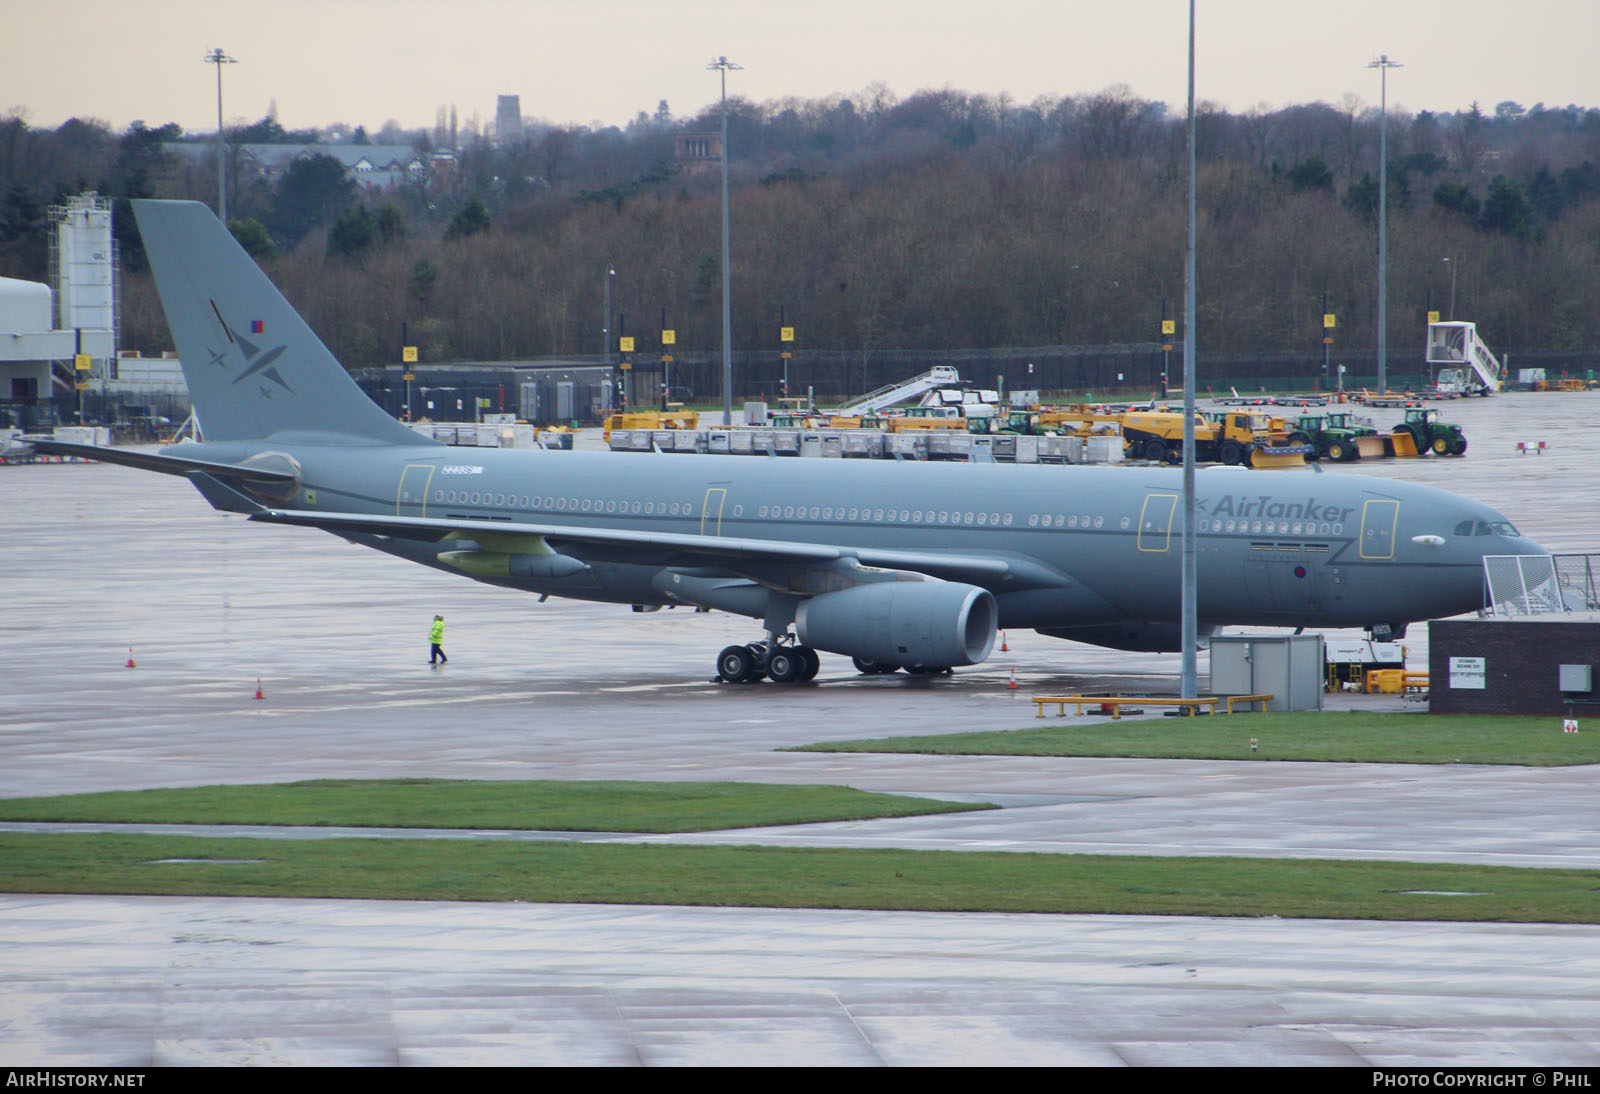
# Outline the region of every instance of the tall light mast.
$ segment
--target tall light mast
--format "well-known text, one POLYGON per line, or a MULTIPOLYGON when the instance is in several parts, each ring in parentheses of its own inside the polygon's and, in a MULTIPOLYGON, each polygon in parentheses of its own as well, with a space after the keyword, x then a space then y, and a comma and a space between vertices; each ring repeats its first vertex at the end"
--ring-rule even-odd
POLYGON ((731 392, 732 388, 731 367, 731 328, 728 161, 728 128, 726 94, 726 75, 729 70, 742 70, 742 66, 729 61, 725 56, 719 56, 706 69, 719 71, 721 83, 721 191, 722 247, 721 265, 722 281, 722 343, 724 398, 724 425, 731 425, 731 392))
POLYGON ((1195 49, 1195 1, 1190 0, 1189 8, 1187 145, 1188 153, 1187 235, 1185 281, 1183 354, 1184 366, 1184 418, 1182 452, 1182 483, 1183 505, 1180 627, 1182 644, 1180 686, 1180 698, 1198 697, 1197 652, 1198 648, 1197 595, 1197 565, 1195 477, 1196 315, 1196 124, 1194 87, 1195 49))
POLYGON ((1377 386, 1380 393, 1387 391, 1386 360, 1386 232, 1387 225, 1386 204, 1387 163, 1386 140, 1387 131, 1386 112, 1386 85, 1387 69, 1402 66, 1399 62, 1392 61, 1387 54, 1383 54, 1365 67, 1380 69, 1380 203, 1378 221, 1378 240, 1377 365, 1377 386))
POLYGON ((227 56, 222 48, 218 47, 205 56, 204 62, 216 65, 217 83, 217 119, 218 201, 218 217, 225 226, 227 222, 225 170, 225 140, 223 120, 222 65, 236 63, 236 59, 227 56))

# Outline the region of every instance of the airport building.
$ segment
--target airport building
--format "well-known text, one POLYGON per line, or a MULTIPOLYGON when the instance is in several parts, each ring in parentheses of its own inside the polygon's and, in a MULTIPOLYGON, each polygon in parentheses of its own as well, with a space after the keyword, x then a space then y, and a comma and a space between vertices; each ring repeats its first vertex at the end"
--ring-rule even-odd
POLYGON ((96 378, 104 378, 115 355, 118 332, 118 266, 110 200, 89 192, 49 209, 50 284, 0 278, 0 426, 41 429, 56 424, 55 398, 59 393, 86 392, 96 378))
POLYGON ((1436 713, 1552 715, 1575 721, 1600 712, 1600 554, 1560 554, 1486 559, 1486 608, 1479 619, 1434 620, 1429 625, 1429 710, 1436 713))

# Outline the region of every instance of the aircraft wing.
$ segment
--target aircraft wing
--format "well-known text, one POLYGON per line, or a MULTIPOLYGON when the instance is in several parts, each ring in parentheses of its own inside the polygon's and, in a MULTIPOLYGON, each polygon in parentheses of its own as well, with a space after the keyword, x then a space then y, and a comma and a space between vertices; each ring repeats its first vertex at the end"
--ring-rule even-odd
POLYGON ((601 560, 645 565, 717 567, 765 581, 784 580, 797 569, 811 569, 852 561, 865 566, 914 572, 935 578, 992 587, 1016 583, 1029 585, 1065 583, 1065 577, 1028 559, 992 555, 928 552, 696 534, 653 532, 497 520, 451 519, 261 508, 251 514, 251 520, 312 527, 336 533, 438 541, 451 536, 462 539, 524 536, 538 539, 557 551, 573 547, 586 561, 601 560))

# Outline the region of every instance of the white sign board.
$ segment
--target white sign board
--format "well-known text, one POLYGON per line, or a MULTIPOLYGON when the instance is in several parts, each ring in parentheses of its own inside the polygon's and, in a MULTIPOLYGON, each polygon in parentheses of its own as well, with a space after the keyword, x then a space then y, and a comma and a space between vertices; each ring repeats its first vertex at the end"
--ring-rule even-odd
POLYGON ((1449 662, 1449 687, 1454 688, 1483 690, 1486 686, 1486 658, 1478 657, 1450 657, 1449 662))
POLYGON ((1330 663, 1379 664, 1404 668, 1404 648, 1399 642, 1380 642, 1361 639, 1325 638, 1325 658, 1330 663))

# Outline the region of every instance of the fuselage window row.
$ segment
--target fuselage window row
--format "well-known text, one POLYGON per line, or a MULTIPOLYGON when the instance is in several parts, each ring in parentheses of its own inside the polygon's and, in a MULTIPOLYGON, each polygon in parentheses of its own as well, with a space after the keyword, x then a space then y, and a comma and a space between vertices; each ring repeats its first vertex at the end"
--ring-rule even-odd
POLYGON ((585 499, 544 496, 514 496, 436 489, 431 500, 436 503, 461 504, 481 504, 532 510, 588 512, 609 514, 658 515, 688 515, 693 507, 687 502, 623 501, 612 499, 585 499))
MULTIPOLYGON (((850 521, 881 523, 936 524, 964 524, 982 526, 1009 526, 1014 522, 1012 514, 974 512, 926 511, 879 509, 790 506, 759 506, 756 517, 764 519, 850 521)), ((742 507, 735 507, 735 516, 742 515, 742 507)))
POLYGON ((1203 519, 1198 522, 1199 532, 1252 534, 1311 535, 1315 534, 1336 536, 1344 534, 1342 522, 1325 522, 1238 520, 1203 519))
MULTIPOLYGON (((694 510, 690 503, 538 496, 515 496, 435 489, 432 499, 436 503, 463 504, 487 504, 559 512, 603 513, 609 515, 688 515, 694 510)), ((1014 518, 1011 513, 937 511, 762 505, 756 514, 763 519, 850 521, 889 523, 989 526, 1012 526, 1014 518)), ((1343 522, 1322 522, 1200 519, 1198 529, 1201 533, 1291 535, 1344 535, 1343 522)), ((1031 528, 1104 528, 1104 515, 1029 513, 1026 524, 1031 528)), ((1466 522, 1455 530, 1457 535, 1488 534, 1502 529, 1482 522, 1466 522)), ((743 516, 742 506, 735 506, 733 515, 743 516)), ((1121 527, 1130 526, 1126 518, 1121 527)))
MULTIPOLYGON (((1057 514, 1030 514, 1028 521, 1029 527, 1058 528, 1103 528, 1105 521, 1104 515, 1076 514, 1067 515, 1057 514)), ((1125 521, 1123 527, 1127 526, 1125 521)))

